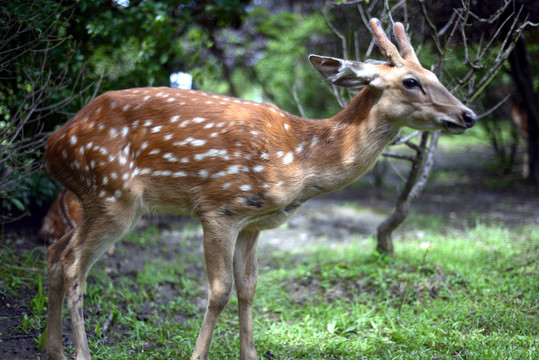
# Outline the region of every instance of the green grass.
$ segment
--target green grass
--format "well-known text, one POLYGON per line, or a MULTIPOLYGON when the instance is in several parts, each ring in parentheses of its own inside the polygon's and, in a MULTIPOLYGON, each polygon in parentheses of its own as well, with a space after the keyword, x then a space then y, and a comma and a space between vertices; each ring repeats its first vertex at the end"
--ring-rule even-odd
MULTIPOLYGON (((373 252, 373 239, 359 239, 356 243, 344 246, 320 247, 261 255, 269 258, 261 268, 255 303, 255 337, 259 358, 266 359, 536 359, 539 324, 539 265, 539 228, 532 226, 510 229, 503 226, 479 224, 464 231, 438 230, 440 219, 424 217, 416 220, 410 228, 421 226, 421 236, 417 239, 417 231, 405 231, 396 241, 395 258, 380 257, 373 252)), ((202 319, 205 280, 199 271, 189 272, 189 265, 184 260, 197 261, 192 255, 180 253, 178 262, 173 256, 158 257, 148 256, 140 270, 128 276, 97 264, 89 279, 85 299, 85 312, 91 352, 99 359, 143 359, 188 358, 194 345, 202 319)), ((28 273, 14 272, 17 268, 27 266, 36 254, 15 254, 3 247, 0 260, 12 271, 1 271, 2 284, 11 283, 10 291, 34 286, 36 296, 21 327, 45 327, 43 296, 38 290, 39 279, 31 280, 28 273)), ((234 296, 218 322, 210 355, 211 359, 237 359, 239 355, 237 301, 234 296)), ((150 238, 153 246, 163 246, 164 242, 153 227, 138 236, 150 238)), ((141 243, 131 237, 131 247, 141 243)))

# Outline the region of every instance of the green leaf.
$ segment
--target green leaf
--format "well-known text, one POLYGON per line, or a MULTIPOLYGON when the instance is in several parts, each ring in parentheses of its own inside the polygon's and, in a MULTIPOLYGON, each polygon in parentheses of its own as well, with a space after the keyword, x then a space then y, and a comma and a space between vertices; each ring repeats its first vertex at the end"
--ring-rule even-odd
POLYGON ((20 200, 15 198, 11 198, 10 200, 19 210, 23 211, 25 210, 25 206, 20 200))

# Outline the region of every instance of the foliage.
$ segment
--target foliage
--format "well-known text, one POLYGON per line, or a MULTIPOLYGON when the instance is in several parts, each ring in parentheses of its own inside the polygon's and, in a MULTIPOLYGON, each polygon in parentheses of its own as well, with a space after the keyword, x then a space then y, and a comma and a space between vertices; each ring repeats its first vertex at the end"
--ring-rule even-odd
POLYGON ((327 35, 329 30, 320 13, 306 14, 296 14, 289 12, 284 12, 272 15, 262 8, 252 16, 262 19, 257 29, 261 34, 268 37, 265 51, 269 56, 262 57, 255 66, 258 81, 273 101, 286 110, 293 113, 299 114, 298 105, 304 107, 306 116, 319 118, 333 116, 338 110, 337 103, 329 97, 325 96, 326 91, 320 78, 312 68, 307 59, 308 53, 314 49, 314 44, 319 38, 327 35))
MULTIPOLYGON (((0 97, 2 101, 0 108, 0 206, 0 218, 2 222, 26 211, 31 201, 39 201, 51 195, 51 184, 42 187, 36 186, 42 173, 40 158, 47 132, 51 127, 46 123, 90 88, 83 79, 84 74, 82 61, 75 56, 76 50, 74 42, 67 35, 74 7, 61 3, 42 0, 36 0, 30 3, 18 1, 6 2, 1 3, 2 17, 0 24, 0 32, 2 36, 0 47, 0 97)), ((65 116, 57 116, 61 123, 65 116)))
POLYGON ((246 13, 247 0, 219 1, 148 1, 134 2, 126 7, 105 0, 82 1, 77 10, 79 22, 72 30, 76 37, 85 39, 84 56, 89 58, 96 74, 102 73, 105 78, 103 90, 142 86, 168 86, 170 74, 177 71, 194 72, 196 80, 200 80, 198 73, 203 69, 215 73, 215 65, 209 55, 209 50, 213 45, 209 35, 219 29, 240 26, 246 13))

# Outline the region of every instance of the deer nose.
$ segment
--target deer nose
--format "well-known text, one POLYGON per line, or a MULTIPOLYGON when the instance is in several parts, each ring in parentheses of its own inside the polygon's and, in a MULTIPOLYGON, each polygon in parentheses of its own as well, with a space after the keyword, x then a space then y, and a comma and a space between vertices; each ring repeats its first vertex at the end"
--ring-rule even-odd
POLYGON ((470 128, 474 126, 477 120, 477 118, 476 114, 471 111, 465 110, 462 114, 462 118, 464 125, 468 128, 470 128))

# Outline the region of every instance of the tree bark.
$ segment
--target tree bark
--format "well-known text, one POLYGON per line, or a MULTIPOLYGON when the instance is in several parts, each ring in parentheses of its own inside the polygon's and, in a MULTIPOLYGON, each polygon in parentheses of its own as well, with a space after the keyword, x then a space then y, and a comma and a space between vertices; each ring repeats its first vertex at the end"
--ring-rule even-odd
POLYGON ((394 251, 392 236, 393 232, 406 218, 408 214, 411 200, 418 196, 426 185, 429 176, 434 162, 433 157, 436 149, 439 136, 439 132, 435 132, 431 134, 424 131, 421 135, 421 141, 415 158, 413 162, 404 188, 398 197, 394 212, 383 221, 377 228, 377 251, 383 254, 393 255, 394 251), (431 138, 429 143, 429 136, 431 138))
POLYGON ((515 85, 523 99, 523 108, 527 115, 528 147, 528 164, 530 180, 537 185, 539 178, 539 107, 538 94, 534 91, 533 84, 533 79, 531 75, 529 66, 528 55, 523 37, 520 37, 518 40, 514 49, 509 56, 509 60, 511 67, 511 72, 515 85))

